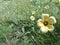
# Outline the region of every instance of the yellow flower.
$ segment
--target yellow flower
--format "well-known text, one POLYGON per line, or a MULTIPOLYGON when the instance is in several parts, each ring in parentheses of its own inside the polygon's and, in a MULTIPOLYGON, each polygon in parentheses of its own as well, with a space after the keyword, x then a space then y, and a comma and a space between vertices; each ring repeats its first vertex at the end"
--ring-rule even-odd
POLYGON ((50 16, 49 18, 49 14, 42 14, 42 19, 38 19, 37 24, 40 28, 43 33, 47 33, 49 31, 53 31, 54 29, 53 23, 54 25, 56 22, 56 20, 54 16, 50 16))
POLYGON ((30 16, 30 18, 33 22, 35 19, 35 17, 34 16, 30 16))
POLYGON ((32 11, 32 15, 33 15, 37 12, 34 11, 32 11))
POLYGON ((48 9, 49 9, 49 5, 47 5, 43 8, 48 9))

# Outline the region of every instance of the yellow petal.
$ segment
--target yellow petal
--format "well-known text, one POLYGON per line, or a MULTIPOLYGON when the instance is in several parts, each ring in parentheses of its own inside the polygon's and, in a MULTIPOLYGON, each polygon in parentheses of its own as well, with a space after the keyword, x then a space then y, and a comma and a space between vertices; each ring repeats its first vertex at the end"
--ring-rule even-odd
POLYGON ((60 3, 60 0, 59 1, 60 3))
POLYGON ((49 31, 53 31, 54 30, 54 26, 53 25, 49 25, 47 26, 49 31))
POLYGON ((37 24, 39 27, 44 26, 42 22, 42 19, 39 19, 37 22, 37 24))
POLYGON ((47 33, 48 31, 48 27, 44 26, 43 27, 42 25, 41 30, 43 33, 47 33))
POLYGON ((49 22, 51 22, 51 24, 56 23, 57 22, 54 16, 51 16, 49 22))
POLYGON ((42 20, 44 21, 48 21, 49 19, 49 14, 42 14, 42 20))

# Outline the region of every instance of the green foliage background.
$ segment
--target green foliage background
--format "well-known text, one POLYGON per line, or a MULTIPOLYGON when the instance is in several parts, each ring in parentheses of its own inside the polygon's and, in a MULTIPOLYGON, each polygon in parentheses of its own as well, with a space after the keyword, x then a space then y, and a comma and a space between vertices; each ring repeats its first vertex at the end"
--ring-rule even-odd
POLYGON ((60 5, 59 0, 0 0, 0 45, 60 45, 60 5), (53 26, 55 26, 55 30, 53 32, 49 32, 45 34, 40 32, 40 29, 37 27, 36 22, 37 21, 34 22, 30 21, 29 17, 33 14, 32 13, 33 10, 36 11, 35 15, 34 15, 37 19, 40 18, 42 13, 47 13, 47 14, 55 16, 57 20, 57 23, 53 26), (49 9, 43 8, 48 5, 49 7, 49 9), (39 6, 41 7, 38 7, 39 6))

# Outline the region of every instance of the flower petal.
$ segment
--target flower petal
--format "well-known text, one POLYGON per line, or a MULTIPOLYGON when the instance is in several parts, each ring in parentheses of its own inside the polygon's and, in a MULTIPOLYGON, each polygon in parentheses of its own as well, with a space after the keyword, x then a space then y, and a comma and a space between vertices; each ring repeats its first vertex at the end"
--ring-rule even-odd
POLYGON ((42 25, 41 30, 43 33, 47 33, 48 31, 48 27, 44 26, 43 27, 42 25))
POLYGON ((48 21, 49 19, 49 14, 42 14, 42 17, 43 21, 48 21))
POLYGON ((54 30, 54 26, 53 25, 49 25, 47 26, 49 31, 53 31, 54 30))
POLYGON ((39 27, 44 26, 42 22, 42 19, 39 19, 37 22, 37 24, 39 27))
POLYGON ((54 16, 51 16, 49 21, 52 25, 53 24, 57 22, 54 16))

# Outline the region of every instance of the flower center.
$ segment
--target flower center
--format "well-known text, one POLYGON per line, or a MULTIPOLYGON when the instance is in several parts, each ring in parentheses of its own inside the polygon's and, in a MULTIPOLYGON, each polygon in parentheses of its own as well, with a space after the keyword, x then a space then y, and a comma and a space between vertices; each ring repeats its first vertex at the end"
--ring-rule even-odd
POLYGON ((46 27, 48 25, 48 21, 44 21, 43 25, 44 24, 46 27))

